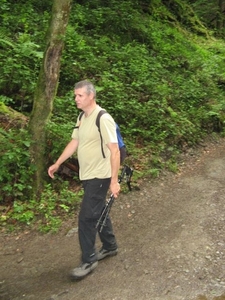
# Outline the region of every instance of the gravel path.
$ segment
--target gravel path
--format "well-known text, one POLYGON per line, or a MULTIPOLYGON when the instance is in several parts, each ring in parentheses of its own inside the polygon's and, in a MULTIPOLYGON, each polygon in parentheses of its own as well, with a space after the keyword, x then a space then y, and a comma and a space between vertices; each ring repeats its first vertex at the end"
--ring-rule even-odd
MULTIPOLYGON (((0 300, 20 300, 24 299, 37 300, 152 300, 225 300, 225 210, 224 206, 225 198, 225 140, 207 142, 205 146, 188 152, 183 158, 183 163, 178 174, 165 173, 157 180, 143 180, 140 184, 140 190, 121 195, 112 208, 111 214, 119 247, 119 252, 117 256, 101 261, 95 271, 80 282, 71 282, 68 276, 69 271, 79 263, 80 253, 76 228, 77 224, 76 218, 65 223, 59 233, 43 235, 30 231, 6 235, 2 229, 0 236, 0 300)), ((101 245, 97 239, 97 246, 101 245)))

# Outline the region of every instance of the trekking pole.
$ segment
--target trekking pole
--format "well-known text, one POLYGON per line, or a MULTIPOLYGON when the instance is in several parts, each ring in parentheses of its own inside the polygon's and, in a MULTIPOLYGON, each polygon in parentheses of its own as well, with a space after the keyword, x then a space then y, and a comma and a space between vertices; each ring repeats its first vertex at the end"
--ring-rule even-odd
POLYGON ((125 166, 124 170, 125 168, 126 178, 126 182, 129 189, 130 192, 132 190, 131 185, 131 178, 133 174, 133 169, 127 166, 125 166))
POLYGON ((100 227, 99 228, 99 232, 102 232, 103 228, 104 227, 105 227, 108 216, 115 198, 112 194, 103 209, 103 210, 99 219, 96 225, 96 228, 100 227))
MULTIPOLYGON (((103 228, 106 224, 107 219, 109 215, 111 208, 115 198, 113 194, 112 193, 110 197, 108 200, 105 205, 103 209, 100 217, 97 222, 96 227, 97 228, 99 228, 99 232, 101 232, 103 228)), ((130 183, 131 181, 131 177, 133 173, 133 169, 125 165, 123 169, 119 178, 118 182, 121 183, 126 173, 126 181, 129 189, 131 192, 131 187, 130 183)))

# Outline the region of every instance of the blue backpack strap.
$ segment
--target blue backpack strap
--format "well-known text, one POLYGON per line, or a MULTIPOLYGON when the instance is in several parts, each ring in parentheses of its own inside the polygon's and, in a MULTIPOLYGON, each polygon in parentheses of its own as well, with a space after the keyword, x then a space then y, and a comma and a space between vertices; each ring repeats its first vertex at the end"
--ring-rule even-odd
POLYGON ((105 154, 103 148, 103 140, 100 128, 100 117, 104 114, 108 112, 104 110, 100 110, 97 116, 96 121, 96 125, 98 129, 100 135, 101 143, 101 149, 103 158, 105 158, 105 154))
POLYGON ((119 149, 120 149, 125 146, 123 139, 121 134, 120 129, 117 123, 116 124, 116 128, 118 143, 119 149))

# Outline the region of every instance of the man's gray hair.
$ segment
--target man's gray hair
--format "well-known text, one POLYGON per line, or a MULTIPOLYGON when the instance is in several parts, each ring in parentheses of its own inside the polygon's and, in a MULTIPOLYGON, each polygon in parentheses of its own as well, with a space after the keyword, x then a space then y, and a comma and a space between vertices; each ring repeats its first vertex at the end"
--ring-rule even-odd
POLYGON ((84 80, 76 83, 74 88, 75 90, 81 88, 85 87, 86 91, 88 95, 91 93, 92 93, 94 94, 94 98, 96 98, 96 90, 94 86, 91 82, 87 80, 84 80))

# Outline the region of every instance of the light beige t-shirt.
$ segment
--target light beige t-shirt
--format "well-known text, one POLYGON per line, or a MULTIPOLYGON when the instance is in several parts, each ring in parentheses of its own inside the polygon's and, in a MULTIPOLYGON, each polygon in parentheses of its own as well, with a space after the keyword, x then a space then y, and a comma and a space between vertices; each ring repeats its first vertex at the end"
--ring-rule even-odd
POLYGON ((101 149, 101 143, 100 134, 96 125, 96 119, 99 112, 102 108, 98 105, 87 118, 84 113, 80 121, 78 116, 76 127, 73 131, 72 136, 73 139, 78 139, 79 142, 77 152, 78 159, 80 168, 79 174, 80 180, 86 180, 96 178, 111 178, 110 152, 106 144, 109 143, 118 143, 116 132, 116 127, 115 123, 113 119, 108 113, 104 114, 100 117, 100 124, 101 132, 103 140, 103 150, 106 158, 103 157, 101 149))

